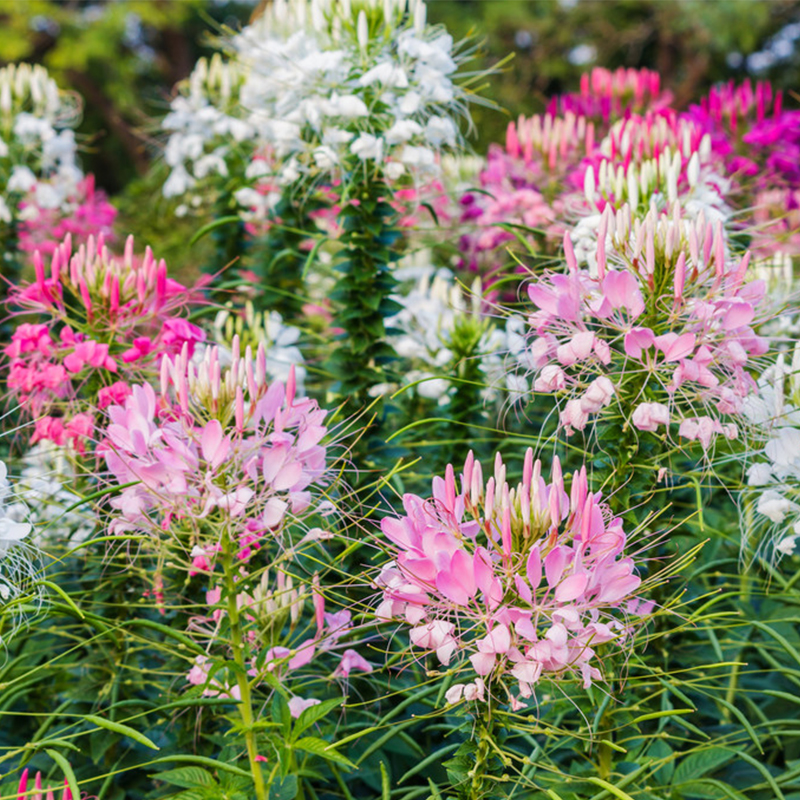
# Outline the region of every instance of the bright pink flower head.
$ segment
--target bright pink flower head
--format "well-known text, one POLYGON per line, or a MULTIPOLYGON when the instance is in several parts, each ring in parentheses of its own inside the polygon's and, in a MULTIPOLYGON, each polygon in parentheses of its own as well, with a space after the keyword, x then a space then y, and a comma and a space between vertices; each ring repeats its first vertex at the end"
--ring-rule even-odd
POLYGON ((640 70, 620 68, 614 71, 596 66, 591 72, 582 74, 579 92, 554 97, 548 107, 548 111, 554 114, 571 112, 592 118, 605 124, 624 116, 626 112, 642 112, 646 110, 659 110, 669 106, 672 101, 672 96, 670 92, 662 90, 660 75, 656 72, 645 69, 640 70))
POLYGON ((20 323, 4 351, 9 360, 7 384, 26 417, 38 419, 33 441, 74 442, 79 453, 84 453, 91 427, 84 421, 113 402, 119 404, 130 392, 129 384, 152 376, 164 355, 177 355, 185 348, 190 356, 194 345, 205 337, 202 331, 181 316, 195 295, 167 277, 164 261, 157 262, 148 248, 143 258, 134 257, 132 237, 128 239, 123 256, 112 255, 101 237, 89 239, 73 254, 70 235, 54 251, 47 271, 40 251, 34 254, 34 281, 11 287, 8 303, 14 313, 37 314, 41 323, 20 323))
POLYGON ((104 193, 95 189, 95 175, 88 175, 79 182, 74 193, 55 209, 37 207, 34 195, 19 204, 24 220, 20 226, 20 249, 29 252, 39 251, 44 254, 52 255, 58 246, 68 235, 77 241, 85 241, 91 236, 102 235, 107 242, 114 239, 113 227, 117 212, 104 193))
MULTIPOLYGON (((27 768, 22 772, 18 786, 18 800, 56 800, 56 796, 53 789, 49 787, 44 791, 42 783, 42 777, 41 773, 37 771, 33 788, 28 789, 28 778, 29 772, 27 768)), ((59 800, 73 800, 73 795, 65 778, 63 790, 59 800)))
POLYGON ((380 528, 392 561, 383 568, 376 582, 383 594, 377 616, 407 622, 413 647, 435 653, 443 665, 469 662, 476 675, 495 685, 517 686, 520 697, 530 697, 533 686, 543 677, 555 679, 578 672, 586 685, 601 677, 594 647, 614 639, 618 646, 628 646, 632 629, 623 609, 641 587, 633 559, 624 556, 626 537, 620 519, 612 518, 599 493, 589 492, 585 468, 574 474, 568 493, 557 459, 548 485, 530 451, 526 454, 522 482, 512 489, 505 480, 506 468, 498 454, 492 476, 485 482, 482 468, 470 453, 459 483, 450 465, 444 478, 434 478, 431 500, 408 494, 403 498, 405 517, 383 517, 380 528))

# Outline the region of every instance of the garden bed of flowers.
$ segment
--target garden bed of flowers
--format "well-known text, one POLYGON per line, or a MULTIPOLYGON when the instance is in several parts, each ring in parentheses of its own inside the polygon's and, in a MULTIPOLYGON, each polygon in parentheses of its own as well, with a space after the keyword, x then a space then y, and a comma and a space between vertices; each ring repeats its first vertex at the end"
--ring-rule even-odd
POLYGON ((249 26, 219 38, 217 55, 199 61, 159 123, 159 213, 192 226, 196 268, 176 274, 139 230, 122 230, 116 208, 81 168, 80 98, 61 89, 42 67, 17 64, 0 69, 0 206, 3 416, 0 537, 0 799, 145 800, 489 800, 799 800, 800 792, 800 347, 793 275, 800 248, 800 113, 766 82, 722 85, 680 108, 654 71, 594 69, 537 115, 510 121, 505 138, 479 157, 469 151, 470 107, 481 103, 494 113, 490 74, 471 68, 476 45, 427 22, 423 0, 274 0, 249 26))

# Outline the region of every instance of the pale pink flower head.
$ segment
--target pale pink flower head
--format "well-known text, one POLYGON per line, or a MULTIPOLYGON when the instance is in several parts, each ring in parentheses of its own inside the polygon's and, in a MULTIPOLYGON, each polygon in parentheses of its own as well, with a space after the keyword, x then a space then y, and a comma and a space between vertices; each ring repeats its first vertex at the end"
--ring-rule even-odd
POLYGON ((703 217, 687 219, 677 201, 663 214, 651 209, 643 220, 635 218, 627 205, 613 213, 607 205, 595 238, 597 272, 579 268, 569 236, 564 237, 567 273, 544 273, 528 285, 530 345, 520 362, 533 367, 533 392, 553 394, 558 401, 560 425, 568 436, 614 414, 641 433, 663 432, 709 447, 717 435, 732 439, 731 432, 747 425, 742 416, 745 400, 756 386, 750 373, 767 350, 767 342, 755 329, 766 317, 763 281, 751 279, 748 269, 751 255, 732 257, 721 222, 703 217))
POLYGON ((568 492, 558 460, 554 461, 549 485, 542 476, 542 465, 527 451, 521 483, 512 488, 506 481, 506 468, 498 454, 492 476, 485 481, 482 466, 469 454, 459 482, 451 465, 443 478, 435 478, 430 501, 412 494, 403 497, 405 516, 381 519, 382 540, 391 557, 375 580, 382 594, 377 617, 397 620, 408 626, 411 645, 415 650, 431 652, 449 670, 470 671, 479 677, 474 684, 458 684, 449 691, 447 701, 483 699, 485 686, 496 693, 502 685, 511 703, 530 696, 537 682, 578 675, 586 685, 602 676, 594 648, 612 640, 619 649, 631 646, 634 624, 626 611, 642 586, 635 561, 625 554, 626 536, 620 519, 613 518, 599 495, 589 490, 585 468, 574 474, 568 492))
POLYGON ((293 372, 287 384, 267 383, 263 351, 253 360, 249 351, 240 357, 236 341, 231 367, 220 368, 218 349, 210 348, 200 363, 190 360, 186 344, 179 356, 163 358, 159 393, 147 384, 133 386, 121 405, 110 405, 106 410, 108 421, 105 438, 99 448, 109 470, 109 486, 128 484, 110 501, 117 514, 111 525, 112 532, 136 530, 162 537, 164 529, 190 529, 194 548, 184 554, 189 572, 196 574, 211 573, 220 529, 225 528, 240 546, 238 557, 245 565, 266 541, 281 536, 286 523, 315 510, 314 501, 328 481, 325 414, 313 399, 296 397, 293 372))

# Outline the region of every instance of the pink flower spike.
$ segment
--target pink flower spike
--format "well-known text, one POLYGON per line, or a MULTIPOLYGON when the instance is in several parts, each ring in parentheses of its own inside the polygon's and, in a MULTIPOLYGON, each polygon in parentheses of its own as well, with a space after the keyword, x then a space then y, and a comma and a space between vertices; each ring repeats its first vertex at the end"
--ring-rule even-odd
POLYGON ((293 363, 290 367, 285 389, 285 402, 287 408, 292 406, 296 395, 296 377, 295 366, 293 363))
POLYGON ((749 265, 751 257, 751 251, 746 251, 739 264, 734 277, 734 286, 738 288, 745 278, 749 265))
POLYGON ((503 555, 505 564, 508 564, 510 560, 512 549, 512 538, 510 514, 510 508, 506 506, 503 512, 501 530, 503 555))
POLYGON ((722 226, 722 222, 718 220, 715 227, 714 240, 714 250, 715 272, 716 276, 720 277, 724 274, 725 268, 725 246, 724 235, 722 226))
POLYGON ((578 268, 577 260, 575 254, 569 231, 564 233, 563 242, 565 257, 569 271, 573 273, 577 272, 578 268))
POLYGON ((685 275, 686 255, 684 251, 681 251, 676 262, 673 285, 674 283, 674 298, 676 302, 682 297, 685 283, 685 275))
POLYGON ((645 247, 646 249, 646 265, 647 273, 650 277, 655 273, 655 243, 653 233, 648 233, 646 237, 645 247))
POLYGON ((22 773, 20 779, 18 787, 18 794, 21 800, 25 797, 27 790, 28 773, 28 769, 26 767, 22 773))

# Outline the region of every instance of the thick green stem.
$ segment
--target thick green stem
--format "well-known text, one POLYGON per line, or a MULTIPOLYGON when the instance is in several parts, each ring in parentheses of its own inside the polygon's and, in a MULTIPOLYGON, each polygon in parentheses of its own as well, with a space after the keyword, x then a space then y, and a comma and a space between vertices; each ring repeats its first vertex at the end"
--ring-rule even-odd
POLYGON ((386 339, 385 319, 397 311, 398 306, 388 298, 396 284, 391 267, 396 255, 393 249, 400 235, 395 224, 396 213, 390 204, 391 190, 379 176, 366 174, 359 190, 354 192, 342 212, 343 230, 341 238, 342 248, 335 267, 341 275, 331 295, 337 307, 336 324, 344 330, 342 340, 329 362, 329 366, 338 383, 339 396, 352 398, 362 406, 369 401, 369 389, 389 379, 389 367, 397 355, 386 339))
POLYGON ((227 607, 234 661, 237 666, 237 682, 240 693, 239 709, 243 724, 246 747, 251 770, 253 777, 256 800, 267 800, 267 793, 258 758, 258 752, 254 726, 254 718, 251 689, 247 674, 246 661, 243 650, 245 645, 237 602, 238 591, 235 579, 234 558, 228 550, 230 543, 226 535, 222 560, 224 575, 224 581, 227 597, 227 607))
POLYGON ((493 750, 491 743, 494 724, 492 699, 486 704, 484 713, 478 727, 478 740, 475 755, 475 766, 470 772, 471 777, 470 792, 470 800, 481 800, 485 795, 486 776, 490 771, 491 767, 490 763, 493 750))

